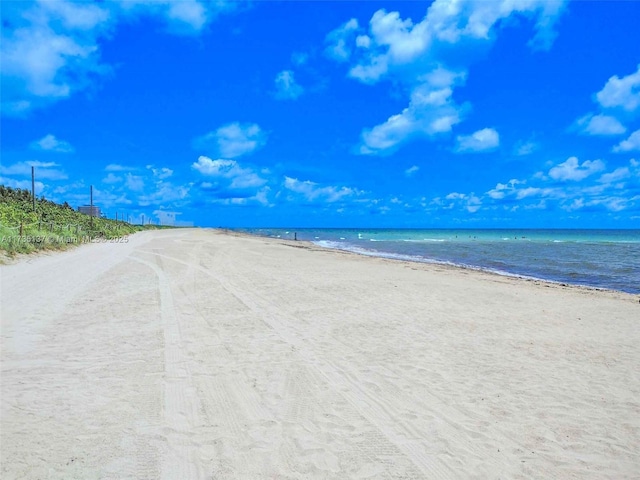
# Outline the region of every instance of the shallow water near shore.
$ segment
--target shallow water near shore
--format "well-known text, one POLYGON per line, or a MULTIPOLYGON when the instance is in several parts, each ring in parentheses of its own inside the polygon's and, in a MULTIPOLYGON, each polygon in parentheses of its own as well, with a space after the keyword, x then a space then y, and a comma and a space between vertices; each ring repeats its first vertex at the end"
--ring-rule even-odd
POLYGON ((493 272, 505 275, 520 276, 565 283, 617 290, 632 293, 640 293, 640 230, 568 230, 534 229, 293 229, 264 229, 242 229, 248 233, 279 238, 311 241, 320 246, 375 256, 421 262, 447 264, 493 272))

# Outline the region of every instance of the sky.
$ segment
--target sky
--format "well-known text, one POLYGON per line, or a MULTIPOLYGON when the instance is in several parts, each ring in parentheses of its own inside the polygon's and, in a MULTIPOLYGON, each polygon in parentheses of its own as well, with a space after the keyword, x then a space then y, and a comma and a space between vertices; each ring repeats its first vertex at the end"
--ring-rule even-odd
POLYGON ((2 1, 0 185, 31 189, 31 166, 35 166, 37 195, 76 206, 88 204, 91 185, 95 203, 107 215, 167 224, 236 227, 473 228, 640 228, 640 2, 569 2, 561 0, 371 1, 256 1, 252 2, 135 0, 90 2, 2 1))

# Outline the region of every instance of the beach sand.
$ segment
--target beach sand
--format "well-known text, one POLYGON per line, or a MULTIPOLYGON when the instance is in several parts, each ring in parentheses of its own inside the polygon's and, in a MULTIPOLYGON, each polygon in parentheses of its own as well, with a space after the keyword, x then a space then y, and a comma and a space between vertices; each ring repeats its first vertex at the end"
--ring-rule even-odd
POLYGON ((183 229, 138 233, 126 243, 86 245, 66 252, 23 259, 16 264, 0 267, 1 345, 0 477, 38 479, 330 479, 640 478, 640 304, 637 296, 524 280, 441 266, 395 261, 321 249, 306 243, 244 236, 209 230, 183 229))

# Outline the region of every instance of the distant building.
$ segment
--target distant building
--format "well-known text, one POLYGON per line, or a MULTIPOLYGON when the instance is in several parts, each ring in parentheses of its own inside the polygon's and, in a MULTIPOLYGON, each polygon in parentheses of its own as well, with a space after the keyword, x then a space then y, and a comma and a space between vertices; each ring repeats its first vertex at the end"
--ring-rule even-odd
POLYGON ((91 216, 96 217, 101 217, 101 214, 100 207, 94 206, 93 207, 85 205, 86 206, 82 206, 78 207, 78 211, 81 213, 91 216))

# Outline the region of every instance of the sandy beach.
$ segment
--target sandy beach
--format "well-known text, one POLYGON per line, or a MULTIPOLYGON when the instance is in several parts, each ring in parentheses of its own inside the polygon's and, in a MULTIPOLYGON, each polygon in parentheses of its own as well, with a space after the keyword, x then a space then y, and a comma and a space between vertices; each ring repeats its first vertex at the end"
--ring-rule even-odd
POLYGON ((42 255, 0 267, 1 333, 1 478, 6 479, 515 479, 632 479, 640 473, 640 304, 637 296, 512 278, 441 266, 402 262, 321 249, 306 243, 244 236, 210 230, 182 229, 138 233, 126 243, 89 244, 63 253, 42 255))

